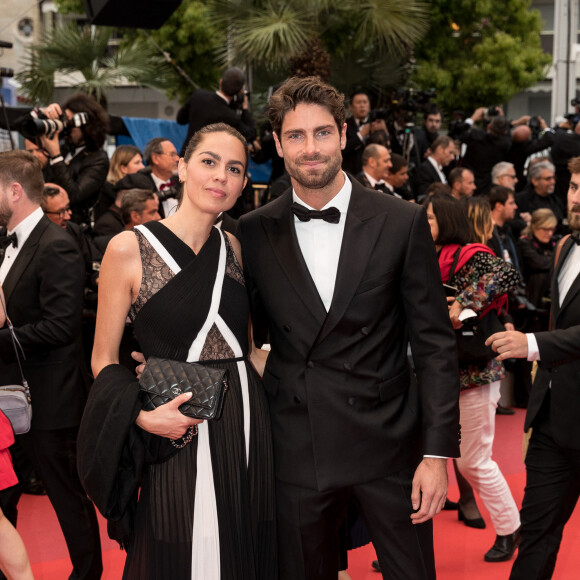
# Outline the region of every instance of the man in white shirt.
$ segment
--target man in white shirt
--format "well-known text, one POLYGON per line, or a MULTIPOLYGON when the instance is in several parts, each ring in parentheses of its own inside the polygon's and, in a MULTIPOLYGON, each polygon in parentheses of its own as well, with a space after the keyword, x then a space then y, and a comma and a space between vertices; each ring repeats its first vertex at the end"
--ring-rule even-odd
POLYGON ((524 429, 533 428, 526 459, 527 482, 521 513, 522 528, 519 552, 512 569, 510 580, 545 580, 552 577, 564 527, 573 511, 580 494, 580 422, 578 418, 580 405, 580 274, 580 156, 569 161, 571 177, 568 193, 568 221, 573 234, 559 245, 560 252, 554 271, 551 290, 552 302, 551 314, 552 330, 530 334, 513 331, 494 334, 487 341, 498 354, 498 360, 513 358, 525 358, 538 361, 538 369, 530 395, 524 429))
POLYGON ((384 146, 377 144, 370 144, 365 147, 362 157, 363 170, 355 177, 366 187, 382 191, 386 193, 393 193, 392 189, 386 184, 386 179, 391 165, 391 156, 389 150, 384 146))
MULTIPOLYGON (((0 226, 6 226, 8 235, 0 245, 6 246, 0 269, 0 283, 4 291, 7 309, 26 357, 22 364, 24 375, 30 387, 33 414, 30 432, 15 437, 44 483, 66 540, 73 567, 71 579, 98 580, 102 572, 99 530, 94 507, 82 487, 76 470, 76 436, 87 395, 87 377, 82 366, 81 325, 83 302, 84 269, 82 258, 76 242, 70 235, 47 218, 40 207, 44 184, 40 164, 30 153, 20 151, 0 152, 0 226)), ((9 331, 4 327, 0 332, 0 376, 4 385, 21 381, 9 331)), ((0 492, 0 498, 5 515, 16 524, 17 504, 22 491, 19 485, 0 492)))
POLYGON ((251 307, 255 341, 261 344, 268 338, 272 347, 264 374, 264 387, 268 396, 272 426, 276 480, 280 580, 337 580, 339 531, 351 498, 356 496, 386 578, 435 579, 431 518, 444 506, 447 486, 445 458, 459 455, 458 376, 454 334, 450 325, 436 255, 423 209, 380 192, 371 191, 341 172, 341 151, 346 141, 343 96, 316 77, 289 79, 271 96, 269 114, 278 151, 291 178, 292 188, 271 203, 240 218, 238 229, 251 307), (408 366, 407 345, 410 341, 416 365, 417 383, 408 366))
POLYGON ((423 199, 429 186, 433 183, 440 182, 446 184, 447 179, 443 171, 454 159, 456 154, 456 149, 454 141, 449 136, 440 136, 431 144, 431 154, 415 170, 413 181, 413 191, 419 202, 423 199))

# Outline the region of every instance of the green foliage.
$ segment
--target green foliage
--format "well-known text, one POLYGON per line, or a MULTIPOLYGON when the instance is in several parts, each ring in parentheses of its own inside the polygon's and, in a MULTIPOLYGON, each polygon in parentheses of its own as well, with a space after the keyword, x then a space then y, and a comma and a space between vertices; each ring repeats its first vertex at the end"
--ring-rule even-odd
POLYGON ((177 97, 183 102, 196 87, 211 88, 217 86, 221 71, 215 57, 218 48, 225 37, 224 32, 217 28, 214 23, 210 21, 208 3, 200 0, 184 0, 180 6, 160 29, 152 31, 134 30, 125 30, 125 44, 130 44, 136 40, 147 41, 152 46, 150 39, 163 51, 167 53, 177 66, 182 68, 191 79, 194 85, 179 75, 175 75, 174 80, 166 91, 169 98, 177 97))
POLYGON ((339 2, 331 0, 212 0, 211 5, 213 19, 217 25, 228 32, 227 41, 222 48, 220 55, 223 62, 251 63, 274 70, 304 48, 312 39, 321 38, 326 49, 333 55, 343 56, 353 51, 362 51, 370 46, 375 55, 403 55, 427 30, 427 4, 417 0, 343 0, 339 2))
POLYGON ((111 87, 128 82, 160 89, 166 88, 173 72, 161 57, 153 53, 150 47, 138 42, 122 47, 117 51, 112 51, 109 45, 111 30, 104 27, 78 27, 74 24, 66 24, 55 28, 43 38, 42 42, 31 47, 28 51, 22 71, 16 76, 21 85, 20 94, 36 103, 46 104, 51 101, 54 88, 54 77, 56 72, 69 77, 70 82, 78 90, 93 94, 100 100, 111 87))
POLYGON ((538 11, 530 10, 530 0, 433 0, 431 4, 431 27, 427 37, 416 46, 416 69, 412 80, 422 88, 436 87, 438 94, 438 104, 448 111, 458 108, 464 109, 469 114, 477 107, 505 103, 513 96, 544 78, 552 57, 542 52, 540 45, 541 20, 538 11))
POLYGON ((83 0, 55 0, 56 5, 59 13, 64 14, 72 13, 73 14, 84 14, 85 12, 84 4, 83 0))

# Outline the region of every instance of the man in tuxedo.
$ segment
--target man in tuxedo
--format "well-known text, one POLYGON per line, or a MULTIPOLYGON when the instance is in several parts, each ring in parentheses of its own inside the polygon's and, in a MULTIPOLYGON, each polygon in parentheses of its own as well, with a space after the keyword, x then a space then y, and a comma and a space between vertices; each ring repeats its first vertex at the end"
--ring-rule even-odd
POLYGON ((567 199, 569 224, 573 234, 563 242, 554 271, 551 289, 552 303, 551 312, 552 330, 530 334, 513 331, 494 334, 487 341, 498 354, 498 360, 521 358, 538 361, 538 369, 530 395, 524 429, 533 428, 525 461, 527 479, 521 514, 521 543, 509 580, 546 580, 552 577, 564 527, 571 515, 580 495, 580 425, 577 412, 580 407, 580 385, 578 378, 580 371, 580 239, 580 157, 575 157, 568 163, 571 176, 567 199))
POLYGON ((245 76, 241 68, 231 67, 224 72, 219 82, 219 87, 217 91, 209 91, 202 89, 197 89, 180 109, 177 114, 176 121, 182 125, 189 124, 188 131, 181 154, 183 155, 188 143, 195 132, 207 125, 222 122, 236 128, 251 144, 256 138, 255 124, 249 106, 248 94, 244 94, 245 76))
POLYGON ((436 256, 424 209, 391 196, 368 190, 341 171, 341 150, 346 142, 343 96, 316 77, 288 79, 271 98, 269 111, 279 155, 283 157, 293 187, 277 199, 240 219, 237 231, 241 241, 256 344, 272 343, 263 379, 270 405, 275 461, 281 580, 337 580, 339 529, 351 498, 356 498, 372 538, 383 571, 388 579, 434 579, 435 575, 431 519, 444 505, 447 486, 445 458, 459 455, 458 374, 454 336, 449 319, 436 256), (407 346, 410 340, 417 379, 408 366, 407 346))
POLYGON ((363 169, 356 177, 360 183, 369 188, 392 194, 392 191, 387 185, 385 180, 392 165, 390 152, 386 147, 376 144, 370 144, 365 147, 362 158, 363 169))
MULTIPOLYGON (((86 375, 83 371, 80 344, 84 270, 80 252, 74 239, 44 215, 40 206, 44 183, 39 162, 30 154, 22 151, 0 152, 0 226, 6 226, 8 235, 3 239, 4 254, 0 268, 0 280, 17 337, 27 355, 22 364, 24 374, 30 386, 33 413, 31 430, 26 434, 17 436, 17 440, 45 485, 67 543, 73 567, 70 579, 99 579, 102 572, 99 530, 94 507, 83 490, 76 469, 76 436, 87 394, 86 375)), ((15 354, 8 329, 0 329, 0 375, 5 383, 21 381, 15 354)), ((15 486, 0 493, 3 511, 15 524, 17 503, 21 493, 20 486, 15 486)))
POLYGON ((447 179, 443 171, 455 158, 456 151, 454 142, 449 136, 440 136, 431 144, 431 154, 415 170, 413 178, 413 191, 419 202, 425 197, 428 187, 433 183, 447 183, 447 179))
POLYGON ((178 204, 179 186, 177 175, 177 168, 179 160, 179 155, 174 144, 168 139, 164 137, 155 137, 148 141, 144 150, 144 159, 147 167, 134 174, 127 175, 114 186, 117 192, 122 190, 135 188, 148 189, 158 193, 160 201, 159 210, 161 217, 167 217, 175 212, 178 204))

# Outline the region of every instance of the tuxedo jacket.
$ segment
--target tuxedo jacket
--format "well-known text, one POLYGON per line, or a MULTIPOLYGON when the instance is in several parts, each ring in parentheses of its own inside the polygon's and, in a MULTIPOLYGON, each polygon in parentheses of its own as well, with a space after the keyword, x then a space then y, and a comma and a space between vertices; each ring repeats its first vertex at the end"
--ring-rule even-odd
POLYGON ((535 333, 540 355, 538 370, 530 395, 525 424, 525 430, 532 426, 550 387, 550 422, 553 438, 562 447, 580 449, 580 422, 578 417, 580 403, 580 274, 575 280, 567 293, 561 306, 559 297, 558 276, 567 257, 575 242, 570 237, 564 244, 554 272, 551 286, 552 308, 551 306, 552 331, 535 333))
POLYGON ((346 121, 346 144, 342 154, 343 158, 342 165, 343 170, 355 175, 359 173, 362 169, 362 155, 366 144, 359 138, 358 134, 359 128, 354 117, 349 117, 346 121))
POLYGON ((269 204, 240 218, 238 228, 257 344, 269 340, 272 347, 262 382, 269 398, 277 477, 285 482, 323 491, 374 480, 417 464, 423 454, 451 457, 458 456, 458 374, 455 340, 449 318, 434 247, 423 208, 368 189, 353 181, 331 308, 326 311, 300 251, 290 208, 292 201, 291 190, 269 204), (407 341, 411 342, 418 381, 414 380, 407 358, 407 341))
MULTIPOLYGON (((24 350, 26 359, 23 363, 23 372, 30 386, 33 412, 32 428, 48 430, 77 426, 80 422, 87 392, 87 378, 83 368, 81 348, 81 324, 83 300, 84 268, 80 251, 74 238, 44 216, 34 229, 18 254, 3 284, 8 313, 13 323, 16 335, 24 350)), ((0 375, 3 384, 21 381, 8 328, 2 328, 0 332, 0 375)))
POLYGON ((436 169, 429 160, 425 160, 416 168, 414 174, 412 182, 412 189, 415 196, 419 198, 425 196, 428 188, 432 183, 441 183, 442 181, 436 169))

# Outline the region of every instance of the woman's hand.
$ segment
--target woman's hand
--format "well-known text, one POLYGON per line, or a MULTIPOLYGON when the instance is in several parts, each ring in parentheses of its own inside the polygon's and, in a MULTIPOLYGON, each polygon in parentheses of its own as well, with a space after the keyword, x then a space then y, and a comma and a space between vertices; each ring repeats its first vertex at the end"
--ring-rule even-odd
POLYGON ((464 307, 459 303, 458 303, 454 297, 447 297, 448 307, 449 311, 449 315, 454 329, 456 330, 462 327, 463 323, 458 318, 462 311, 464 307))
POLYGON ((141 411, 136 420, 136 424, 142 429, 152 434, 171 439, 176 440, 184 436, 190 426, 201 423, 203 420, 190 418, 182 414, 179 410, 179 406, 187 402, 191 397, 192 393, 183 393, 171 401, 159 407, 152 411, 141 411))

